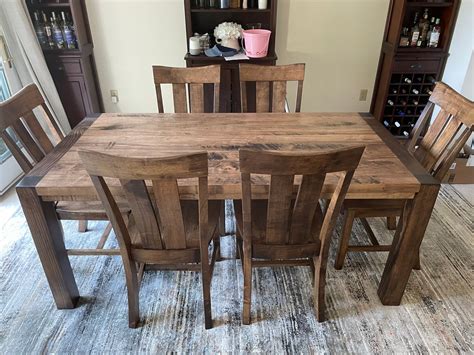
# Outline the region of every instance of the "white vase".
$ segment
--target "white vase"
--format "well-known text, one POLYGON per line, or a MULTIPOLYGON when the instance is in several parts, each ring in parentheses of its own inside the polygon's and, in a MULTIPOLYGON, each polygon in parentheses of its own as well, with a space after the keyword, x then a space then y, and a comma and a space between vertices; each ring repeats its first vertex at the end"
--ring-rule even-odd
POLYGON ((240 46, 238 40, 239 39, 231 38, 222 39, 218 38, 217 37, 216 42, 225 47, 232 48, 238 50, 240 50, 240 46))

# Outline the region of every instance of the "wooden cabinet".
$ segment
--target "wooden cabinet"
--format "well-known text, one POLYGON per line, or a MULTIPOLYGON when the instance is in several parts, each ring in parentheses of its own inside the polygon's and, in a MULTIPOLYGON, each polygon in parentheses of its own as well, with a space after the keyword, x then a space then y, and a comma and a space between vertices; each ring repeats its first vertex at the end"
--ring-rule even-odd
POLYGON ((77 42, 76 48, 72 49, 43 47, 44 56, 71 126, 73 129, 85 117, 90 114, 103 111, 93 55, 93 47, 84 0, 26 0, 33 24, 35 20, 35 11, 42 18, 43 12, 49 18, 54 13, 57 18, 63 12, 67 14, 74 26, 74 31, 77 42))
MULTIPOLYGON (((220 64, 222 69, 221 78, 220 103, 220 112, 241 112, 240 91, 240 87, 238 65, 241 62, 265 65, 276 65, 277 57, 275 50, 277 0, 268 0, 268 6, 265 10, 234 8, 225 9, 205 8, 198 8, 194 6, 195 1, 191 0, 184 0, 186 25, 186 41, 189 46, 189 38, 195 33, 209 33, 211 36, 211 47, 215 44, 212 36, 215 27, 222 22, 235 22, 240 24, 245 28, 251 25, 260 24, 261 28, 267 29, 272 31, 269 46, 268 55, 263 58, 253 58, 243 61, 226 61, 221 57, 208 57, 204 55, 193 56, 188 53, 185 55, 186 65, 190 67, 220 64)), ((255 110, 255 85, 248 85, 247 90, 249 99, 248 106, 250 111, 255 110)), ((212 88, 205 94, 206 112, 212 108, 212 88)))
POLYGON ((459 7, 460 0, 434 1, 391 0, 388 15, 377 75, 371 107, 371 112, 392 134, 401 138, 409 136, 413 127, 427 103, 435 81, 441 80, 449 53, 449 48, 459 7), (440 18, 441 22, 441 32, 438 47, 434 48, 424 47, 399 47, 401 36, 404 27, 412 28, 416 12, 421 16, 427 8, 430 17, 440 18))

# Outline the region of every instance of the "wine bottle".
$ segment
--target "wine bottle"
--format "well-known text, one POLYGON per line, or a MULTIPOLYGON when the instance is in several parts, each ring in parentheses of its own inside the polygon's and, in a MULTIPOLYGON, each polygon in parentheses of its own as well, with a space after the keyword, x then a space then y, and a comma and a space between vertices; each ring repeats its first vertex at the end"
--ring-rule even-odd
POLYGON ((405 137, 409 137, 409 133, 408 132, 404 130, 402 133, 405 137))
POLYGON ((399 100, 399 102, 402 106, 406 106, 407 105, 407 101, 403 100, 405 99, 400 99, 402 100, 399 100))
POLYGON ((418 24, 418 20, 419 14, 420 13, 416 12, 412 28, 411 27, 410 46, 412 47, 416 47, 420 36, 420 29, 418 24))
POLYGON ((69 49, 75 49, 77 48, 76 43, 76 39, 73 31, 72 28, 69 23, 64 12, 61 12, 63 34, 65 42, 65 47, 69 49))
POLYGON ((385 121, 383 122, 386 127, 390 127, 390 125, 388 121, 387 120, 383 120, 385 121))
POLYGON ((440 18, 437 18, 435 22, 435 26, 434 26, 432 31, 430 37, 428 45, 429 47, 434 48, 438 47, 439 40, 440 36, 441 29, 440 22, 440 18))
POLYGON ((395 120, 394 125, 399 128, 401 125, 397 120, 396 122, 395 120))
POLYGON ((414 105, 418 105, 419 103, 420 102, 416 99, 413 99, 412 104, 414 105))
POLYGON ((418 95, 419 94, 419 90, 418 90, 414 88, 413 87, 412 92, 413 94, 418 95))
POLYGON ((35 10, 34 15, 34 26, 37 38, 41 47, 44 48, 48 48, 49 44, 45 33, 44 27, 39 18, 39 14, 35 10))
POLYGON ((423 17, 420 21, 420 26, 419 24, 420 30, 420 36, 418 41, 417 44, 418 47, 422 47, 426 46, 427 36, 427 34, 429 30, 429 22, 428 9, 427 7, 424 11, 423 17))
POLYGON ((53 37, 51 25, 48 21, 45 13, 43 12, 42 11, 43 20, 44 32, 46 36, 48 44, 48 48, 55 48, 55 43, 53 37))
POLYGON ((394 106, 394 102, 393 101, 389 99, 387 102, 390 106, 394 106))
POLYGON ((399 91, 403 94, 407 94, 409 92, 404 88, 403 88, 399 91))
POLYGON ((432 91, 430 88, 427 88, 424 90, 425 94, 432 95, 433 92, 432 91))
POLYGON ((399 91, 395 88, 392 88, 391 91, 392 94, 397 94, 398 92, 399 91))
POLYGON ((436 82, 436 79, 432 76, 427 76, 426 78, 426 82, 433 84, 437 83, 436 82))
POLYGON ((410 84, 412 83, 412 80, 410 78, 406 77, 403 79, 403 82, 410 84))
POLYGON ((59 27, 58 21, 56 18, 55 12, 52 12, 51 25, 52 29, 53 37, 55 44, 58 49, 62 49, 66 46, 64 46, 64 42, 63 33, 60 26, 59 27))

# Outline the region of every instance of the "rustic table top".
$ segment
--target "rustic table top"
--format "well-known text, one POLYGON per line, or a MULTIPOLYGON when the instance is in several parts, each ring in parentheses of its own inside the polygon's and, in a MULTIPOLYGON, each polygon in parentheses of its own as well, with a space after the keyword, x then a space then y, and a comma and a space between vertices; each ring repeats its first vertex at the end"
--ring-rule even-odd
MULTIPOLYGON (((37 193, 45 200, 97 200, 94 188, 77 154, 78 150, 92 150, 130 157, 153 157, 172 156, 201 151, 209 152, 209 198, 214 199, 240 199, 240 179, 238 157, 238 149, 245 148, 260 150, 317 152, 351 146, 365 145, 366 149, 348 192, 347 198, 411 199, 419 190, 424 179, 430 179, 411 157, 381 125, 368 115, 353 113, 235 114, 103 114, 97 118, 76 142, 72 141, 61 148, 65 153, 58 154, 56 160, 49 162, 48 168, 40 167, 44 175, 35 182, 37 193)), ((196 180, 181 180, 180 188, 183 198, 196 198, 196 180)), ((268 178, 254 175, 253 181, 256 185, 253 191, 256 197, 264 197, 268 190, 268 178)), ((328 174, 322 194, 333 192, 335 179, 328 174)), ((112 182, 114 193, 120 194, 119 184, 112 182)), ((84 126, 80 133, 75 133, 77 137, 88 126, 84 126)))

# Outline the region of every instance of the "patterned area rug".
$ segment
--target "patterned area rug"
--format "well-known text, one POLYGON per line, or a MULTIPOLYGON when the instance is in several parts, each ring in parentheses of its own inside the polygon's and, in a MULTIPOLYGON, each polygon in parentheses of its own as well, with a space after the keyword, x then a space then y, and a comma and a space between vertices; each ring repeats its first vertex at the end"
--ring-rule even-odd
MULTIPOLYGON (((327 289, 328 321, 319 324, 314 316, 311 295, 310 269, 303 267, 257 269, 253 277, 252 322, 250 326, 241 326, 242 288, 241 262, 234 259, 218 262, 212 282, 212 309, 214 329, 204 330, 201 296, 200 274, 195 272, 151 271, 145 274, 140 295, 142 325, 137 329, 128 329, 126 288, 120 257, 70 257, 82 299, 78 308, 71 310, 56 310, 54 303, 20 207, 0 227, 0 354, 53 352, 58 353, 119 352, 153 353, 166 351, 189 352, 247 352, 386 353, 453 353, 474 351, 473 243, 474 227, 472 203, 452 186, 443 186, 422 247, 422 271, 413 271, 401 307, 388 307, 381 305, 376 293, 386 257, 385 253, 350 253, 342 271, 334 271, 333 264, 336 242, 339 237, 340 225, 335 233, 328 272, 327 289)), ((64 226, 68 247, 85 247, 94 245, 104 226, 104 222, 90 223, 91 232, 77 233, 77 224, 66 222, 64 226)), ((390 242, 392 232, 386 230, 383 219, 371 219, 370 223, 384 241, 390 242)), ((234 237, 223 237, 223 255, 231 259, 235 254, 234 237)), ((356 223, 352 238, 364 244, 367 237, 360 223, 356 223)), ((231 212, 229 208, 227 229, 232 229, 231 212)), ((109 246, 116 244, 113 236, 108 242, 109 246)))

